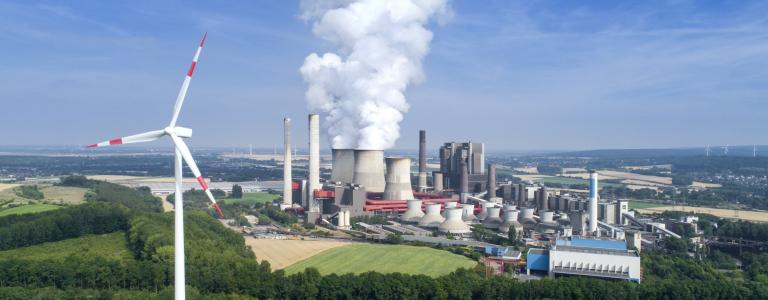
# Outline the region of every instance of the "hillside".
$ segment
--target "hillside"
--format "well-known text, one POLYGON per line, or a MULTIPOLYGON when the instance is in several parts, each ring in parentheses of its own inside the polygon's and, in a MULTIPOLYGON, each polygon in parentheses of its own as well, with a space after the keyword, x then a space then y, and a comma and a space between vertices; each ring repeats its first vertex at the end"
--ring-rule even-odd
POLYGON ((30 260, 63 259, 72 255, 77 256, 97 256, 112 260, 132 260, 133 257, 127 246, 124 232, 119 231, 100 235, 87 235, 55 242, 50 242, 4 251, 0 251, 0 260, 10 259, 12 258, 30 260))

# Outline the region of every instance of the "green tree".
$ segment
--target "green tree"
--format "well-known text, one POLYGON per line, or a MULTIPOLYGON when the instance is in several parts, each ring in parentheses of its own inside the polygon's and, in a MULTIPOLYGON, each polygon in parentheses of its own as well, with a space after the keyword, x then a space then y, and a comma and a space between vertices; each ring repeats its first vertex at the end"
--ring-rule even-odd
POLYGON ((243 191, 241 186, 237 184, 232 185, 232 189, 231 198, 234 198, 239 199, 243 197, 243 191))

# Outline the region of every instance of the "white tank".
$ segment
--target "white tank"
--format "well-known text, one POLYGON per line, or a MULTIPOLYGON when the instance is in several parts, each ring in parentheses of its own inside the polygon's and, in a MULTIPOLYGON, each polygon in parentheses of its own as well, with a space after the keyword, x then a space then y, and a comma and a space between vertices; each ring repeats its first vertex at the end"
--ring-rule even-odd
POLYGON ((355 162, 354 149, 332 149, 332 164, 331 181, 336 182, 340 182, 344 184, 352 183, 353 179, 355 162))
POLYGON ((522 224, 518 220, 519 211, 514 209, 504 211, 503 222, 500 226, 499 229, 500 232, 507 233, 514 228, 518 233, 522 232, 523 228, 522 224))
POLYGON ((384 164, 384 155, 383 150, 355 150, 355 165, 353 178, 353 182, 361 185, 365 187, 367 192, 374 192, 379 193, 384 192, 385 187, 384 164))
POLYGON ((466 222, 473 222, 477 220, 477 218, 474 214, 474 204, 463 204, 462 206, 463 210, 462 219, 466 222))
POLYGON ((441 223, 446 219, 440 215, 440 210, 442 205, 439 203, 431 203, 426 205, 426 213, 419 222, 419 226, 426 227, 438 227, 440 223, 441 223))
POLYGON ((487 228, 492 229, 498 229, 500 226, 502 222, 500 215, 501 208, 499 207, 493 206, 495 207, 488 207, 487 210, 487 217, 483 220, 482 224, 487 228))
POLYGON ((471 232, 470 228, 462 219, 463 209, 458 207, 446 208, 446 217, 445 221, 438 226, 438 230, 441 232, 456 234, 462 234, 471 232))
POLYGON ((409 200, 414 199, 411 181, 411 175, 410 170, 411 162, 410 158, 396 157, 390 157, 386 159, 387 170, 385 184, 385 188, 383 196, 383 200, 409 200))
POLYGON ((432 173, 433 177, 433 189, 435 193, 439 193, 443 191, 443 174, 439 172, 436 171, 432 173))
POLYGON ((487 202, 481 202, 481 208, 480 212, 477 217, 478 220, 484 220, 487 218, 488 214, 487 210, 491 203, 487 202))
POLYGON ((424 215, 424 213, 422 210, 422 200, 409 200, 407 203, 408 207, 406 212, 401 216, 401 220, 405 222, 415 222, 413 223, 419 222, 424 215))

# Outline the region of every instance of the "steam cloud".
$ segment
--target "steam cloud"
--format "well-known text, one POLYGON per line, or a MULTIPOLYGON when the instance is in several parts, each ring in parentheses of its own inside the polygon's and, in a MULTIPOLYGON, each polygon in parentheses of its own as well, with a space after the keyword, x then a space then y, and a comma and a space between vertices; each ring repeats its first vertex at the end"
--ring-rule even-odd
POLYGON ((308 87, 305 96, 310 109, 326 113, 326 124, 333 148, 347 148, 381 150, 391 148, 399 137, 399 124, 410 107, 403 93, 409 84, 423 80, 421 60, 428 52, 432 33, 424 27, 436 15, 448 15, 447 0, 401 0, 313 1, 301 2, 302 16, 313 23, 313 34, 338 46, 338 53, 326 53, 321 56, 315 53, 308 55, 300 71, 308 87))

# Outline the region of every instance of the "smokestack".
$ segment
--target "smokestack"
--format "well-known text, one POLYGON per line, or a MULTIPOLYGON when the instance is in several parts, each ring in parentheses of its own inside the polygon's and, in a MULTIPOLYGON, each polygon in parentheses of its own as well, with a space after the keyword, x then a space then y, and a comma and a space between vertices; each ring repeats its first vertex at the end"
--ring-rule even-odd
POLYGON ((284 118, 284 153, 283 192, 283 206, 292 206, 292 168, 291 145, 291 118, 284 118))
POLYGON ((427 188, 426 161, 426 134, 425 130, 419 130, 419 143, 418 178, 418 190, 421 192, 425 192, 427 188))
POLYGON ((598 199, 598 174, 595 170, 590 170, 590 187, 589 192, 590 196, 589 201, 589 227, 588 231, 592 234, 596 235, 597 229, 597 223, 598 199))
POLYGON ((542 186, 538 193, 538 197, 539 209, 540 211, 544 211, 549 210, 548 192, 546 186, 542 186))
POLYGON ((383 197, 384 200, 409 200, 414 199, 411 181, 411 175, 410 170, 411 162, 410 158, 398 157, 388 157, 386 160, 387 171, 386 176, 385 187, 383 197))
POLYGON ((461 203, 467 203, 467 199, 469 195, 468 180, 468 174, 467 163, 463 160, 462 159, 460 170, 461 170, 460 179, 460 197, 461 203))
POLYGON ((311 114, 308 116, 309 128, 309 156, 308 173, 309 171, 308 180, 308 203, 310 212, 319 212, 319 207, 314 199, 314 191, 320 188, 319 177, 319 116, 316 114, 311 114))
POLYGON ((488 164, 488 170, 487 191, 487 199, 491 199, 496 196, 496 166, 493 164, 488 164))
POLYGON ((385 188, 384 163, 384 154, 383 150, 355 150, 355 165, 354 169, 353 182, 364 186, 367 192, 374 192, 379 193, 384 192, 385 188))
POLYGON ((526 206, 527 202, 527 196, 526 185, 522 183, 520 183, 517 188, 518 196, 518 207, 522 207, 526 206))
POLYGON ((435 193, 438 193, 443 191, 443 173, 436 171, 435 170, 432 174, 433 178, 433 189, 435 193))
POLYGON ((355 164, 354 151, 353 149, 332 149, 332 168, 331 181, 336 182, 340 182, 343 184, 353 183, 354 168, 355 164))

